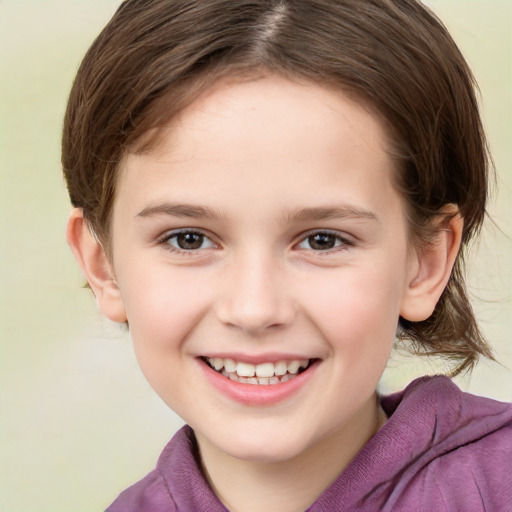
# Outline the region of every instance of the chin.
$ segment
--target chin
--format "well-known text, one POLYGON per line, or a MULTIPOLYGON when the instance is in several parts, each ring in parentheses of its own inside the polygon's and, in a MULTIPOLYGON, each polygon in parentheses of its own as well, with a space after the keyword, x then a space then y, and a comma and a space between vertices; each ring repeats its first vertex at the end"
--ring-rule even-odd
POLYGON ((263 463, 278 463, 293 459, 308 449, 308 445, 303 437, 299 439, 298 436, 283 435, 277 436, 268 436, 261 434, 247 437, 242 435, 236 438, 232 438, 230 442, 219 446, 224 452, 233 457, 242 460, 263 463))

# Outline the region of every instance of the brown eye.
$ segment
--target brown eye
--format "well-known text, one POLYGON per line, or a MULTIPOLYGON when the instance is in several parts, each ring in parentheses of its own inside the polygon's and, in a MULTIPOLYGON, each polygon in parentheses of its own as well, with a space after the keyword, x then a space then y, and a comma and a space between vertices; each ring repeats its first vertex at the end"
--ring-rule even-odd
POLYGON ((183 231, 171 235, 164 240, 165 243, 169 245, 171 249, 178 251, 194 251, 214 247, 214 243, 206 236, 200 232, 190 231, 183 231))
POLYGON ((327 233, 318 233, 308 237, 307 240, 310 247, 315 250, 326 250, 334 248, 336 245, 337 239, 334 235, 327 233))
POLYGON ((203 235, 196 233, 181 233, 176 238, 176 242, 180 249, 189 250, 198 249, 202 246, 204 237, 203 235))
POLYGON ((320 231, 310 235, 305 238, 298 244, 298 248, 316 251, 329 251, 335 249, 341 249, 353 245, 350 240, 337 233, 333 233, 320 231))

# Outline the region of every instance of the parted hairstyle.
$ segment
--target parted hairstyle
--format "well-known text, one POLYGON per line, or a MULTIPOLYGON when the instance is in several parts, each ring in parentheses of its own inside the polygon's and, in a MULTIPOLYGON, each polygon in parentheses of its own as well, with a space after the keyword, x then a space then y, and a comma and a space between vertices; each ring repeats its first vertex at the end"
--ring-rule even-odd
POLYGON ((110 223, 119 172, 124 155, 149 151, 159 142, 160 129, 219 78, 252 79, 269 74, 316 83, 351 96, 378 115, 389 133, 389 153, 396 163, 395 186, 405 199, 412 243, 421 246, 429 243, 446 218, 447 205, 456 204, 464 221, 462 244, 450 280, 432 315, 426 321, 414 322, 400 319, 397 335, 414 353, 445 356, 453 365, 453 374, 472 369, 479 355, 493 356, 480 331, 468 299, 464 279, 464 248, 479 230, 485 216, 490 162, 475 93, 475 84, 471 71, 447 30, 431 11, 416 0, 125 0, 92 45, 79 68, 69 99, 63 129, 62 164, 72 204, 83 209, 84 218, 110 256, 110 223))

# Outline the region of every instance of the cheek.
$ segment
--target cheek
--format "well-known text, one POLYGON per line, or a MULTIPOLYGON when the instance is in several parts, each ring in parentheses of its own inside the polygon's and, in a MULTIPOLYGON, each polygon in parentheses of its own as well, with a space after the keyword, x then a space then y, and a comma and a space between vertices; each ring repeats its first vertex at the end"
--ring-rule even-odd
POLYGON ((372 268, 366 265, 361 271, 346 272, 346 268, 337 276, 333 275, 331 279, 321 281, 322 286, 316 286, 313 292, 304 297, 307 304, 305 310, 309 312, 310 318, 334 348, 343 350, 346 355, 364 356, 371 352, 371 361, 381 349, 383 355, 389 352, 393 343, 399 315, 403 287, 401 274, 389 268, 377 265, 372 268))
POLYGON ((203 314, 208 308, 208 297, 202 293, 188 280, 182 281, 179 276, 164 278, 161 272, 156 278, 147 274, 144 282, 133 283, 127 290, 126 306, 130 331, 134 350, 140 369, 151 386, 170 407, 179 411, 181 400, 190 400, 189 391, 183 389, 183 382, 189 382, 191 378, 189 365, 185 364, 189 356, 187 340, 193 336, 193 331, 200 322, 203 314), (169 390, 180 390, 178 396, 169 390))
POLYGON ((208 309, 211 299, 208 293, 209 288, 208 281, 200 276, 191 277, 188 272, 173 272, 171 267, 159 266, 154 264, 131 274, 140 277, 132 280, 126 279, 121 291, 124 299, 133 342, 137 352, 144 351, 158 353, 181 348, 183 343, 208 309))

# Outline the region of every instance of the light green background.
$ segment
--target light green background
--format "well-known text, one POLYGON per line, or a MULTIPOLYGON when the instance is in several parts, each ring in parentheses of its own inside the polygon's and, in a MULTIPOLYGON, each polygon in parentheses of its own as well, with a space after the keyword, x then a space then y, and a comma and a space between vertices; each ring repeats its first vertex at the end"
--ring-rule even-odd
MULTIPOLYGON (((122 489, 151 470, 163 445, 182 422, 153 393, 138 370, 127 335, 100 318, 90 291, 81 288, 83 281, 64 240, 64 228, 69 207, 60 171, 59 146, 61 123, 69 87, 83 53, 119 3, 113 0, 0 0, 0 117, 1 121, 0 158, 0 264, 0 379, 0 512, 67 512, 103 510, 122 489)), ((471 291, 477 298, 474 306, 503 366, 482 363, 472 376, 457 380, 465 390, 505 400, 512 400, 512 304, 512 204, 512 2, 508 0, 436 0, 429 3, 447 24, 466 55, 481 85, 483 112, 499 176, 495 201, 490 210, 497 226, 488 223, 483 240, 471 263, 471 291)), ((434 372, 435 368, 395 356, 381 385, 384 391, 398 389, 423 371, 434 372)))

